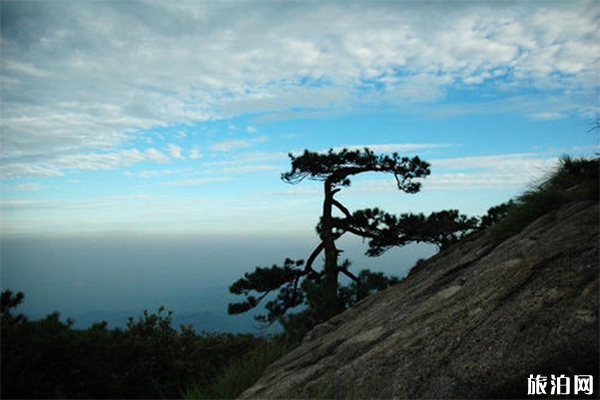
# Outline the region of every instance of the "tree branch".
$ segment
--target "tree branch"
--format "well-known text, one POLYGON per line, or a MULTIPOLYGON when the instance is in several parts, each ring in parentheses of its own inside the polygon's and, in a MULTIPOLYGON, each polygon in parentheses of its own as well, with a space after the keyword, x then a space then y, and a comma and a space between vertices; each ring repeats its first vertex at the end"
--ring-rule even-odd
POLYGON ((312 263, 313 265, 314 261, 320 252, 323 251, 324 247, 324 243, 322 241, 313 251, 307 260, 306 264, 305 265, 304 273, 307 275, 311 273, 316 273, 316 272, 312 267, 312 263))
POLYGON ((332 199, 332 204, 337 208, 345 215, 347 219, 351 219, 351 215, 348 209, 335 199, 332 199))
POLYGON ((360 283, 360 282, 359 278, 349 271, 347 267, 340 267, 339 269, 340 271, 351 279, 358 284, 360 283))

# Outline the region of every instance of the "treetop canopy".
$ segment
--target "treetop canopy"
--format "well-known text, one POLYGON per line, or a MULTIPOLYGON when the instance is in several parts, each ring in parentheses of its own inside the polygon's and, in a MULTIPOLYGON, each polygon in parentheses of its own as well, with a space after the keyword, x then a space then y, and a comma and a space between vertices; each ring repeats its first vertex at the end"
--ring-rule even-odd
POLYGON ((420 184, 410 181, 414 178, 424 177, 430 174, 429 164, 418 157, 400 157, 396 152, 391 155, 377 155, 371 150, 367 148, 360 150, 349 150, 345 148, 338 152, 331 149, 326 153, 319 153, 306 150, 299 156, 289 155, 291 162, 291 170, 281 175, 282 180, 288 183, 295 184, 307 178, 320 181, 327 181, 333 185, 350 186, 349 176, 365 172, 388 172, 394 174, 400 190, 411 193, 417 192, 420 188, 420 184))

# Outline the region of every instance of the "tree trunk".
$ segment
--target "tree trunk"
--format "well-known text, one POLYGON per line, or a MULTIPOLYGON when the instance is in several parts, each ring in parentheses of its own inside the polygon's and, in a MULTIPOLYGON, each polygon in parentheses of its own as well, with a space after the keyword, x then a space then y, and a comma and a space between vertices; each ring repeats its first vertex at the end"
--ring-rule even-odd
POLYGON ((332 218, 333 204, 333 195, 335 194, 332 183, 328 178, 324 185, 324 195, 323 211, 321 225, 322 226, 321 235, 325 257, 323 289, 324 305, 323 303, 324 317, 327 319, 343 311, 343 304, 338 295, 338 276, 339 272, 338 265, 338 257, 339 253, 335 245, 335 240, 333 232, 332 218))

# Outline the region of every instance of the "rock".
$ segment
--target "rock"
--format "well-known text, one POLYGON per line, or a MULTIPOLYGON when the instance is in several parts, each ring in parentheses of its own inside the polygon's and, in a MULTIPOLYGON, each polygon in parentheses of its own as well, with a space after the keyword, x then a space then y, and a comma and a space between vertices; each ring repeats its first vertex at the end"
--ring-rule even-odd
POLYGON ((390 289, 373 295, 310 332, 299 347, 270 366, 257 383, 242 394, 242 398, 526 398, 530 374, 548 376, 547 394, 550 394, 550 376, 563 374, 573 380, 575 375, 593 375, 595 395, 582 398, 598 398, 599 364, 599 214, 598 201, 573 202, 540 218, 520 233, 493 248, 487 232, 453 247, 416 266, 405 280, 390 289))

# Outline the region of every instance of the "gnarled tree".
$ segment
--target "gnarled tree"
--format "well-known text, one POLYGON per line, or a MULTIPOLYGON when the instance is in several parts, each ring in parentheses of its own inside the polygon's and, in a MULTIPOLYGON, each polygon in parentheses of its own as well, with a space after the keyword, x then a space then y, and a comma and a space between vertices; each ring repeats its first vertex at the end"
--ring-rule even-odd
MULTIPOLYGON (((317 228, 320 241, 305 263, 301 260, 296 261, 287 259, 282 267, 275 265, 270 268, 258 268, 252 273, 248 273, 229 288, 232 293, 246 296, 246 301, 229 305, 229 313, 233 314, 245 312, 253 308, 272 291, 279 290, 277 297, 266 304, 268 315, 256 317, 259 321, 272 322, 284 314, 288 310, 305 302, 306 293, 312 293, 312 298, 307 301, 319 309, 315 311, 315 323, 327 319, 343 310, 345 306, 344 297, 340 295, 338 280, 340 273, 346 275, 358 285, 375 281, 366 274, 363 280, 349 271, 349 262, 340 265, 338 261, 340 251, 336 247, 336 241, 347 231, 375 241, 385 233, 382 229, 353 214, 335 198, 336 193, 351 184, 351 177, 358 174, 370 172, 389 173, 394 176, 399 190, 408 193, 417 193, 422 185, 416 179, 430 175, 429 164, 418 157, 401 157, 396 153, 389 155, 377 155, 369 149, 360 150, 350 150, 344 149, 338 152, 330 149, 326 154, 306 151, 300 156, 289 155, 291 162, 291 170, 281 175, 283 181, 292 184, 296 184, 306 179, 322 181, 324 186, 324 197, 321 219, 317 228), (313 266, 315 259, 324 252, 324 268, 318 272, 313 266), (344 218, 335 217, 333 213, 337 209, 344 218), (259 292, 258 298, 252 292, 259 292)), ((361 292, 365 293, 370 290, 362 288, 361 292)))

